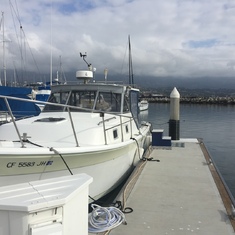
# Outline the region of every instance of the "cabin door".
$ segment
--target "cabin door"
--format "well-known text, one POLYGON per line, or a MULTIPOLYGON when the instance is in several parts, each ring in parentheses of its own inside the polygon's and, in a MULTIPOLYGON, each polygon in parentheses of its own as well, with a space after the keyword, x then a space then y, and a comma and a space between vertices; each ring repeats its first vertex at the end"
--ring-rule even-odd
POLYGON ((138 113, 139 111, 138 107, 139 93, 140 92, 136 91, 131 90, 130 93, 130 106, 131 112, 137 126, 139 126, 138 117, 138 113))

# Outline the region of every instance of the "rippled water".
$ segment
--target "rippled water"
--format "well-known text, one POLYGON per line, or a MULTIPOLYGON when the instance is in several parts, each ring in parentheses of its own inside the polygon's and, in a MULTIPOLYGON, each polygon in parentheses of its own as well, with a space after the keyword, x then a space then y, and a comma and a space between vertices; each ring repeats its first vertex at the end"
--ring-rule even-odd
MULTIPOLYGON (((225 181, 233 195, 235 198, 235 106, 210 105, 188 104, 180 104, 180 138, 202 138, 210 154, 217 166, 225 181)), ((140 120, 147 120, 153 124, 153 128, 164 129, 164 135, 168 136, 168 124, 170 113, 170 105, 166 103, 150 103, 148 111, 141 112, 140 116, 140 120)))

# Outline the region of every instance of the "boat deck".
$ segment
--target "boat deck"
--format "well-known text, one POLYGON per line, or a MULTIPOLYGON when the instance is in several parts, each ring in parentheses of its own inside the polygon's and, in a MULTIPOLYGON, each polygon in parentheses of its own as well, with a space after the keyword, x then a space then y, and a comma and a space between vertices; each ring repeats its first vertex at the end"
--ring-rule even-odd
POLYGON ((124 191, 119 196, 119 200, 123 201, 123 196, 128 200, 124 200, 125 206, 133 209, 133 213, 125 214, 128 225, 122 225, 110 231, 111 235, 127 234, 130 235, 139 234, 150 235, 157 234, 168 235, 172 234, 177 235, 188 234, 207 235, 234 234, 233 227, 235 220, 230 220, 231 206, 228 196, 214 168, 213 163, 211 163, 209 155, 204 146, 204 144, 196 139, 181 139, 179 143, 174 144, 178 147, 164 148, 154 148, 151 152, 150 156, 154 161, 147 161, 143 164, 139 166, 133 174, 140 173, 138 177, 134 177, 138 181, 130 180, 124 191), (218 190, 217 185, 220 185, 218 190))

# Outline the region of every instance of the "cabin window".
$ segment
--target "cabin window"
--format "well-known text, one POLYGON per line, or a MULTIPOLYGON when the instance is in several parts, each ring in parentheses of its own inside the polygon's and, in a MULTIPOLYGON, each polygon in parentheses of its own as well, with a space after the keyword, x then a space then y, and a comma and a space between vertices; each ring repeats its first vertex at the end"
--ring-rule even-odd
POLYGON ((113 138, 116 139, 118 138, 118 132, 116 128, 114 131, 113 129, 113 138))
MULTIPOLYGON (((73 111, 85 111, 90 111, 86 109, 91 109, 91 111, 94 107, 96 96, 97 91, 74 91, 72 92, 61 92, 53 93, 50 97, 48 101, 49 102, 61 104, 65 104, 78 107, 79 108, 73 108, 69 110, 73 111)), ((62 111, 66 110, 66 108, 61 106, 45 105, 44 111, 53 111, 57 110, 58 111, 62 111)))
MULTIPOLYGON (((62 104, 66 104, 71 106, 75 106, 75 108, 70 108, 71 111, 92 111, 92 110, 108 112, 115 112, 119 113, 123 111, 121 110, 122 102, 122 97, 120 93, 95 91, 78 90, 74 90, 71 92, 56 92, 52 94, 51 95, 48 101, 48 102, 62 104)), ((62 111, 66 110, 66 108, 60 106, 46 105, 44 109, 44 111, 62 111)), ((127 107, 128 103, 126 100, 125 104, 127 107)), ((128 108, 124 108, 128 110, 130 109, 128 108)))
POLYGON ((97 98, 96 103, 95 110, 97 110, 109 112, 121 112, 121 94, 119 94, 111 92, 99 92, 99 94, 97 98))
MULTIPOLYGON (((86 109, 93 109, 95 103, 96 95, 96 91, 74 91, 71 97, 70 105, 71 103, 71 105, 86 109)), ((79 110, 82 111, 82 110, 83 109, 79 110)), ((78 109, 77 111, 79 111, 78 109)))
MULTIPOLYGON (((53 93, 49 98, 48 102, 58 104, 66 104, 67 100, 69 96, 69 92, 56 92, 58 93, 53 93)), ((60 106, 53 105, 47 104, 46 104, 43 110, 44 111, 63 111, 64 109, 64 107, 60 106)))

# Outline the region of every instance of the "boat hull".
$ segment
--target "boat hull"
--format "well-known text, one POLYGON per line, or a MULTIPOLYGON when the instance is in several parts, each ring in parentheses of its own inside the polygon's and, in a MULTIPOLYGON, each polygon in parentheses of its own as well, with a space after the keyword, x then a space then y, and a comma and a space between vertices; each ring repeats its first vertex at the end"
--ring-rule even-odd
MULTIPOLYGON (((0 186, 4 186, 12 184, 45 179, 67 175, 85 173, 93 177, 94 180, 90 187, 90 197, 97 199, 108 193, 119 184, 136 164, 142 156, 143 150, 133 139, 124 144, 120 144, 116 146, 105 146, 101 149, 94 151, 86 151, 79 147, 72 149, 70 147, 68 154, 68 149, 48 149, 48 153, 44 150, 43 154, 28 154, 27 157, 24 153, 25 149, 19 149, 18 155, 5 155, 5 157, 1 156, 0 186), (23 154, 19 154, 20 150, 23 154)), ((139 144, 143 143, 143 139, 139 139, 139 144)))

